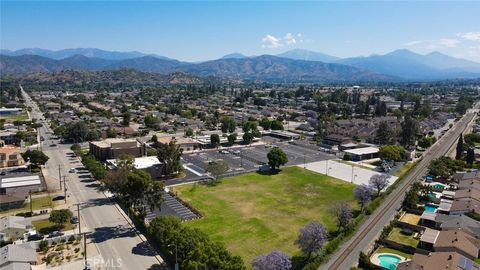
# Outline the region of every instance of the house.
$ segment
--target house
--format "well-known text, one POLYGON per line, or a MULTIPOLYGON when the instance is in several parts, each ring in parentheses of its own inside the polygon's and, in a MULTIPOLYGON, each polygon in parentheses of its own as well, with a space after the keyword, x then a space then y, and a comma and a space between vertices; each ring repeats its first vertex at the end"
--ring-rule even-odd
POLYGON ((18 239, 23 239, 25 233, 33 228, 31 221, 19 216, 4 216, 0 218, 0 242, 5 241, 14 241, 18 239))
POLYGON ((0 248, 0 269, 5 270, 31 270, 31 264, 36 264, 36 253, 34 248, 31 243, 24 243, 26 244, 16 245, 11 244, 0 248))
POLYGON ((454 230, 440 231, 440 232, 433 246, 434 252, 455 252, 460 254, 464 256, 469 259, 474 260, 479 257, 480 245, 480 240, 477 236, 473 236, 466 232, 460 229, 456 229, 454 230))
POLYGON ((16 146, 12 145, 6 145, 0 148, 0 168, 2 168, 20 166, 24 165, 25 163, 21 155, 19 150, 16 146))
POLYGON ((200 144, 199 142, 194 140, 190 138, 180 137, 168 137, 162 136, 164 137, 158 137, 158 142, 162 144, 168 144, 172 141, 184 151, 192 151, 198 148, 199 148, 200 144))
POLYGON ((338 145, 346 144, 352 142, 352 140, 348 137, 336 134, 332 134, 325 136, 323 139, 323 143, 324 145, 333 146, 340 146, 338 145))
POLYGON ((113 138, 109 138, 101 141, 95 141, 89 142, 89 153, 93 155, 100 160, 115 159, 119 157, 120 155, 125 154, 131 155, 135 157, 141 157, 145 155, 145 145, 134 139, 113 138))
POLYGON ((412 260, 400 263, 397 265, 396 270, 451 270, 455 269, 462 270, 469 270, 480 269, 480 265, 465 257, 458 253, 452 252, 434 252, 427 254, 419 253, 415 253, 412 260))

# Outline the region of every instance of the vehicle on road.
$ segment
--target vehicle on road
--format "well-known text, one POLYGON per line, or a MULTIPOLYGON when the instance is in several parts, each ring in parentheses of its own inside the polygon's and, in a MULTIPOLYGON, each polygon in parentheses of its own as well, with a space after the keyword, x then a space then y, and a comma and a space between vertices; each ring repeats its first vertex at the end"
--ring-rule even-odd
POLYGON ((61 236, 65 235, 63 234, 65 233, 58 231, 54 231, 50 233, 49 233, 48 237, 51 238, 61 236))
POLYGON ((223 154, 229 154, 229 151, 225 150, 220 150, 219 152, 223 154))
POLYGON ((52 197, 52 201, 57 201, 66 199, 64 198, 66 197, 62 195, 58 195, 60 196, 57 196, 53 198, 52 197))
POLYGON ((74 168, 70 168, 68 172, 71 173, 75 173, 76 171, 76 169, 74 168))
POLYGON ((50 147, 54 147, 58 145, 56 143, 52 143, 51 145, 50 143, 50 147))
POLYGON ((27 241, 34 241, 43 240, 45 236, 42 234, 33 234, 35 235, 31 235, 27 237, 27 241))

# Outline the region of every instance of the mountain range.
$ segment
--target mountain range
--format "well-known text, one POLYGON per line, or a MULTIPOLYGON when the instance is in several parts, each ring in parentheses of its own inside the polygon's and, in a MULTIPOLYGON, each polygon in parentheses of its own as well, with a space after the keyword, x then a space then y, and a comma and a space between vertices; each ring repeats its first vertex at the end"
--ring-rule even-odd
POLYGON ((373 55, 366 57, 341 58, 321 53, 305 50, 296 49, 276 55, 247 56, 237 53, 226 55, 219 59, 196 63, 183 62, 163 56, 133 52, 113 52, 89 48, 80 48, 55 51, 39 49, 25 49, 14 51, 1 50, 0 59, 0 73, 4 75, 21 74, 39 72, 56 72, 64 70, 86 70, 90 71, 111 70, 126 68, 135 69, 140 71, 167 74, 177 72, 185 72, 197 76, 215 76, 238 80, 251 80, 285 82, 345 82, 364 81, 439 80, 461 78, 480 78, 480 63, 458 58, 435 52, 424 55, 407 50, 398 50, 382 55, 373 55))

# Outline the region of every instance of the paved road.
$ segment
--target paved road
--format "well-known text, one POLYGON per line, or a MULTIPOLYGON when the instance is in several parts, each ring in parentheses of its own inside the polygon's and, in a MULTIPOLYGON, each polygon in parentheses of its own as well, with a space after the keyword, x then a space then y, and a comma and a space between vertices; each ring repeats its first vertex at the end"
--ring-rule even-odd
MULTIPOLYGON (((71 144, 60 144, 51 138, 50 129, 44 122, 40 130, 40 135, 46 139, 42 144, 42 149, 50 158, 46 165, 48 176, 58 179, 58 165, 61 165, 61 174, 66 175, 68 201, 72 203, 82 203, 80 214, 82 225, 88 228, 91 233, 91 237, 96 247, 103 258, 104 262, 93 261, 89 263, 97 269, 159 269, 159 265, 158 254, 139 237, 135 228, 131 226, 118 206, 107 198, 104 194, 96 189, 97 183, 93 180, 88 172, 80 173, 68 173, 69 168, 82 166, 77 159, 70 157, 66 154, 71 152, 70 148, 71 144), (58 145, 51 147, 52 142, 54 142, 58 145)), ((32 101, 28 95, 24 92, 26 97, 27 105, 32 107, 32 117, 39 119, 43 118, 36 104, 32 101)), ((76 211, 76 206, 71 208, 76 211)), ((58 185, 52 188, 57 189, 58 185)))
POLYGON ((459 135, 466 130, 469 123, 473 120, 477 110, 469 110, 469 112, 459 121, 433 146, 425 153, 424 157, 410 173, 405 178, 395 190, 388 196, 384 202, 361 226, 354 236, 348 241, 340 247, 339 251, 334 254, 329 261, 320 267, 320 269, 349 269, 358 262, 358 257, 360 252, 365 250, 372 243, 377 239, 381 231, 394 216, 401 205, 405 193, 413 182, 419 179, 423 176, 427 174, 427 168, 431 160, 445 155, 452 150, 452 146, 456 145, 459 135))

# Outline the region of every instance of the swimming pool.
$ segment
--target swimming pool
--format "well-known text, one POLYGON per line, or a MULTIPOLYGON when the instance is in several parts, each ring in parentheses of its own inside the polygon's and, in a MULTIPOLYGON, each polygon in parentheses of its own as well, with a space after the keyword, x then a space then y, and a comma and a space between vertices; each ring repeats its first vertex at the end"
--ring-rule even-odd
POLYGON ((426 212, 435 213, 437 210, 438 206, 432 205, 425 205, 424 208, 426 212))
POLYGON ((379 264, 383 267, 390 270, 395 270, 397 266, 402 260, 399 256, 392 254, 391 254, 385 253, 387 254, 382 254, 378 256, 379 264))

